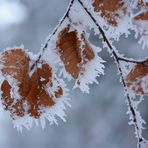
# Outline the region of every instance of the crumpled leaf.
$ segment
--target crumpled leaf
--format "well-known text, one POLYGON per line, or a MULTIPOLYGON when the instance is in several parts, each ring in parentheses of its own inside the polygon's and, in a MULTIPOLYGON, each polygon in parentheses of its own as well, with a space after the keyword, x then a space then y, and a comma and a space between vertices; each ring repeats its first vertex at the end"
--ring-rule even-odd
POLYGON ((29 114, 29 116, 35 118, 39 118, 42 114, 42 109, 45 108, 49 108, 55 104, 55 99, 61 96, 62 96, 63 92, 62 87, 58 86, 54 89, 52 93, 49 93, 48 88, 53 87, 55 87, 53 81, 57 81, 52 72, 52 68, 45 62, 44 61, 40 62, 40 67, 36 67, 35 71, 30 75, 29 72, 29 65, 31 60, 27 54, 23 49, 10 49, 12 50, 4 51, 1 55, 1 61, 2 67, 1 71, 4 78, 4 80, 1 85, 2 95, 2 96, 1 100, 5 110, 9 111, 13 119, 17 117, 22 117, 26 114, 29 114))
POLYGON ((101 17, 103 17, 110 25, 114 26, 118 26, 118 21, 122 19, 123 15, 124 17, 127 12, 127 6, 126 6, 124 1, 120 0, 109 0, 111 1, 107 0, 93 0, 92 6, 93 5, 95 13, 96 12, 100 12, 101 17))
POLYGON ((77 79, 80 73, 82 76, 85 71, 84 65, 89 61, 91 61, 94 57, 95 56, 93 51, 91 47, 85 38, 85 33, 83 32, 79 38, 77 31, 78 30, 75 30, 71 31, 69 26, 68 26, 61 31, 58 36, 57 47, 59 49, 60 57, 64 64, 66 71, 70 73, 73 78, 76 79, 77 79))
POLYGON ((136 64, 126 77, 126 82, 128 87, 132 89, 136 94, 143 94, 147 95, 148 93, 148 67, 146 65, 140 64, 136 64))

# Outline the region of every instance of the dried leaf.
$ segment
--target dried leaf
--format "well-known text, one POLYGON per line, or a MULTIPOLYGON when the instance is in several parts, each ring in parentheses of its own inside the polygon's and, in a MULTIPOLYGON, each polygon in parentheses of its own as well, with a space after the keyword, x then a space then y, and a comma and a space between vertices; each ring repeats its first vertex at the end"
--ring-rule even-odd
POLYGON ((21 91, 20 89, 21 95, 26 95, 28 92, 29 88, 29 73, 28 75, 29 63, 30 59, 28 55, 26 54, 24 50, 20 49, 11 49, 13 50, 9 50, 2 53, 2 60, 4 67, 3 66, 2 73, 5 75, 12 75, 13 77, 14 78, 19 82, 21 83, 19 84, 21 89, 21 91), (25 85, 27 87, 22 87, 25 85), (28 85, 26 85, 27 83, 28 85))
POLYGON ((76 30, 72 31, 70 31, 70 27, 66 27, 68 28, 65 28, 60 32, 58 36, 57 47, 59 49, 60 57, 63 62, 65 66, 66 71, 70 73, 74 79, 77 79, 79 74, 83 74, 84 70, 85 72, 84 64, 86 64, 86 63, 94 58, 94 54, 92 49, 89 44, 85 38, 85 34, 83 32, 79 38, 76 30))
MULTIPOLYGON (((56 103, 53 100, 53 96, 48 93, 46 89, 47 89, 47 84, 50 88, 52 85, 52 71, 51 66, 50 68, 48 64, 44 64, 43 63, 42 68, 38 68, 32 75, 30 81, 30 90, 27 96, 26 95, 27 102, 29 106, 28 113, 32 116, 36 118, 40 117, 41 113, 42 115, 42 110, 39 108, 44 108, 49 107, 54 105, 56 103)), ((62 95, 61 93, 60 95, 62 95)))
POLYGON ((128 12, 126 12, 127 6, 126 8, 125 2, 124 2, 121 0, 110 0, 112 1, 106 0, 93 0, 93 4, 92 4, 94 8, 94 9, 96 12, 100 12, 100 15, 104 18, 105 18, 108 23, 113 26, 118 26, 118 20, 122 18, 120 17, 124 15, 128 12))
POLYGON ((134 67, 127 76, 126 79, 126 80, 128 87, 132 88, 132 91, 133 89, 136 93, 137 94, 148 94, 148 67, 144 65, 140 64, 136 64, 134 67))
MULTIPOLYGON (((3 64, 2 73, 5 78, 1 86, 2 94, 2 103, 5 107, 5 110, 9 111, 13 119, 14 117, 14 120, 16 116, 23 117, 25 113, 30 115, 31 117, 38 118, 41 116, 42 112, 42 108, 49 108, 55 104, 54 99, 60 97, 63 93, 63 92, 62 88, 58 86, 53 94, 50 94, 47 89, 53 86, 52 78, 54 77, 52 73, 52 68, 45 62, 39 63, 43 65, 39 68, 36 68, 36 69, 30 77, 29 74, 29 67, 30 59, 23 49, 13 49, 3 52, 1 56, 2 62, 3 64), (15 91, 13 90, 17 89, 18 87, 18 92, 19 98, 13 98, 15 91), (13 78, 12 79, 11 81, 15 80, 17 81, 16 86, 12 85, 12 84, 9 79, 9 78, 13 78)), ((54 80, 56 81, 55 77, 54 80)))

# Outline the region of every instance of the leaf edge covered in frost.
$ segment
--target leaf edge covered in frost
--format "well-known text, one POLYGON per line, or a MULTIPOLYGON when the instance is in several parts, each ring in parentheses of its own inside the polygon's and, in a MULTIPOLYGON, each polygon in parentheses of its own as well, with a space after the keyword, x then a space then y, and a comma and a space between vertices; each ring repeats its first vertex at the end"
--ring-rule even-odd
MULTIPOLYGON (((54 99, 55 104, 52 106, 48 108, 44 108, 40 110, 42 110, 42 112, 41 116, 37 119, 36 119, 28 114, 24 114, 24 116, 22 117, 18 117, 18 116, 12 121, 14 125, 15 129, 16 127, 18 131, 22 131, 24 126, 25 127, 28 129, 30 129, 32 126, 34 121, 38 126, 38 121, 42 122, 41 123, 42 128, 45 128, 45 119, 47 119, 50 123, 51 124, 56 123, 57 125, 56 116, 61 118, 64 121, 66 121, 64 117, 65 117, 65 113, 64 112, 66 103, 69 107, 70 106, 68 102, 69 101, 68 94, 68 88, 67 90, 66 85, 63 80, 56 77, 54 73, 54 77, 52 77, 54 83, 56 78, 58 81, 55 82, 58 84, 53 84, 57 86, 57 87, 61 87, 63 92, 62 91, 62 95, 58 96, 57 99, 54 99)), ((6 49, 3 53, 7 51, 9 52, 10 51, 14 49, 16 50, 20 50, 20 48, 29 56, 29 55, 33 56, 33 54, 29 53, 23 49, 22 49, 22 45, 21 47, 16 47, 6 49)), ((1 70, 1 82, 0 86, 3 83, 6 77, 3 74, 1 70)), ((1 60, 1 63, 0 68, 3 69, 3 65, 1 60)), ((49 94, 52 90, 48 89, 46 90, 49 94)), ((5 110, 2 103, 3 102, 0 102, 1 104, 0 106, 3 107, 3 110, 5 110)), ((34 61, 36 58, 36 56, 34 56, 34 61)), ((2 97, 2 90, 1 92, 1 99, 2 97)), ((56 89, 55 92, 57 89, 55 87, 52 89, 56 89)), ((8 81, 13 79, 8 79, 7 79, 8 81)), ((15 78, 16 82, 18 81, 15 78)), ((2 59, 2 55, 1 53, 1 57, 2 59)), ((49 63, 48 63, 49 65, 51 64, 49 63)), ((11 78, 11 76, 10 74, 10 78, 11 78)), ((13 75, 12 77, 13 78, 13 75)))

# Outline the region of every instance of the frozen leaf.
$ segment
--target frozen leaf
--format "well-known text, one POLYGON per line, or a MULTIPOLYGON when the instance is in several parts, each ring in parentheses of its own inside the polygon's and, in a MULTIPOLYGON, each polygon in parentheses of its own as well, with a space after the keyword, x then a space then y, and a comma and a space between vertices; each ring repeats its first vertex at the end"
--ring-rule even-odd
POLYGON ((94 58, 94 53, 93 51, 86 40, 84 34, 81 34, 81 35, 80 39, 76 30, 72 31, 71 32, 69 27, 65 28, 59 33, 59 35, 57 43, 57 48, 58 48, 60 53, 60 57, 63 62, 65 66, 66 71, 70 73, 74 79, 77 79, 79 75, 80 74, 84 75, 83 74, 85 70, 83 67, 83 65, 94 58))
MULTIPOLYGON (((92 9, 91 7, 92 13, 95 18, 100 26, 105 30, 105 33, 108 38, 108 39, 112 39, 118 41, 119 41, 120 37, 120 36, 124 34, 127 38, 129 34, 130 36, 130 30, 134 28, 133 27, 131 20, 131 16, 132 8, 127 1, 121 0, 114 0, 110 1, 106 0, 91 0, 92 9)), ((88 8, 89 10, 89 5, 88 8)))
MULTIPOLYGON (((51 66, 50 68, 48 64, 42 64, 42 67, 37 69, 32 75, 30 79, 30 90, 26 97, 27 101, 28 106, 29 104, 28 113, 32 116, 36 118, 39 118, 42 113, 41 107, 49 107, 54 105, 55 104, 53 98, 53 96, 46 91, 47 85, 49 86, 47 87, 52 87, 52 71, 51 66)), ((61 94, 58 95, 62 95, 62 91, 61 90, 61 94)), ((59 89, 61 89, 60 87, 59 89)))
POLYGON ((84 92, 89 92, 89 88, 88 85, 93 83, 94 82, 98 83, 97 82, 96 77, 103 73, 104 71, 103 72, 104 65, 101 63, 105 62, 98 56, 98 51, 99 53, 101 49, 94 46, 90 44, 88 40, 85 32, 79 28, 79 30, 76 29, 71 26, 69 26, 65 28, 59 33, 57 44, 57 47, 60 54, 60 57, 64 65, 66 71, 71 74, 72 78, 75 80, 75 84, 74 88, 80 87, 79 88, 84 92))
POLYGON ((21 98, 27 94, 28 94, 30 88, 29 82, 30 80, 28 72, 29 67, 29 63, 30 59, 28 55, 21 49, 14 49, 3 52, 1 55, 1 61, 3 64, 3 68, 1 69, 2 73, 5 78, 4 82, 3 82, 1 87, 2 91, 2 99, 3 105, 4 105, 6 110, 10 111, 11 115, 23 116, 25 111, 22 105, 24 101, 21 98))
POLYGON ((148 5, 148 1, 143 0, 139 0, 138 2, 138 6, 141 7, 147 7, 148 5))
MULTIPOLYGON (((60 106, 59 99, 60 99, 64 96, 65 92, 65 90, 63 90, 64 85, 58 80, 53 72, 52 67, 44 61, 43 60, 38 63, 32 73, 28 72, 30 71, 31 60, 28 54, 22 49, 13 49, 5 51, 1 54, 1 77, 3 77, 3 80, 1 86, 2 94, 1 92, 1 97, 2 105, 4 106, 4 110, 9 111, 12 118, 17 121, 18 119, 23 121, 27 115, 31 120, 36 119, 43 119, 43 117, 47 118, 51 123, 55 120, 54 115, 58 114, 62 119, 64 115, 63 110, 65 108, 63 104, 57 113, 53 111, 56 107, 57 109, 59 104, 60 106), (60 115, 61 113, 59 112, 61 109, 62 115, 60 115), (52 117, 53 119, 50 118, 52 117)), ((24 121, 24 123, 21 123, 20 126, 22 125, 26 126, 24 121)))
POLYGON ((148 11, 143 11, 137 14, 133 17, 133 23, 136 27, 136 33, 140 35, 140 39, 139 41, 140 45, 141 43, 143 44, 143 48, 148 47, 148 11))
POLYGON ((148 67, 146 65, 140 64, 136 64, 126 77, 127 86, 133 90, 136 94, 146 94, 147 96, 148 92, 148 67))
POLYGON ((122 19, 123 15, 124 17, 127 12, 126 10, 127 8, 125 5, 124 1, 120 0, 114 0, 110 1, 106 0, 93 0, 93 5, 94 9, 96 12, 100 12, 100 14, 110 25, 114 26, 118 26, 118 20, 122 19))
POLYGON ((143 11, 145 12, 141 12, 137 14, 134 18, 134 20, 139 21, 141 20, 146 21, 148 20, 148 11, 143 11))

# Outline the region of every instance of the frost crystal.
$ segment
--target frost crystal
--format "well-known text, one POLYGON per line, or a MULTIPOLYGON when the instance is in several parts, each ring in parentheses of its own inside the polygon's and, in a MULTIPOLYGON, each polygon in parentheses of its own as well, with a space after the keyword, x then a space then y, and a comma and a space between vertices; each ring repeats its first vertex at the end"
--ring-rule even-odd
POLYGON ((73 89, 78 88, 83 92, 89 93, 89 84, 98 83, 97 78, 102 74, 104 74, 104 62, 99 55, 99 53, 102 49, 93 45, 89 40, 90 36, 90 31, 93 30, 94 34, 98 36, 98 41, 102 40, 103 44, 103 49, 107 49, 111 57, 113 57, 117 66, 118 72, 121 81, 124 87, 125 95, 127 99, 126 102, 128 106, 129 124, 134 125, 136 137, 138 141, 138 148, 148 148, 148 142, 144 139, 142 131, 143 131, 145 122, 142 118, 139 109, 139 104, 144 100, 144 96, 148 95, 148 59, 146 60, 138 61, 124 56, 120 54, 113 44, 114 41, 119 41, 121 35, 129 36, 131 30, 135 32, 135 38, 139 38, 139 43, 143 45, 143 48, 148 47, 148 0, 71 0, 66 12, 56 27, 46 40, 42 46, 40 52, 36 55, 25 50, 23 46, 19 47, 9 48, 0 53, 0 110, 2 109, 8 112, 12 118, 15 127, 21 132, 25 126, 29 130, 34 123, 38 126, 40 122, 43 129, 46 125, 46 120, 48 120, 50 124, 58 124, 57 117, 60 117, 65 123, 65 106, 69 105, 68 90, 64 80, 66 79, 74 81, 73 89))
POLYGON ((64 112, 66 103, 68 106, 68 97, 67 93, 68 91, 64 82, 64 81, 58 78, 55 73, 56 71, 54 67, 54 62, 50 62, 50 60, 46 61, 42 59, 39 64, 35 66, 33 70, 29 73, 31 67, 32 67, 31 63, 33 63, 31 58, 35 59, 36 56, 30 58, 31 53, 28 54, 26 51, 20 48, 16 48, 7 50, 1 53, 1 77, 0 81, 1 93, 1 106, 3 106, 3 109, 10 113, 10 114, 13 119, 14 126, 20 131, 25 127, 30 130, 34 121, 37 125, 37 120, 40 120, 42 127, 45 128, 45 119, 49 120, 50 124, 55 123, 57 124, 56 120, 56 116, 61 118, 64 122, 65 113, 64 112))

